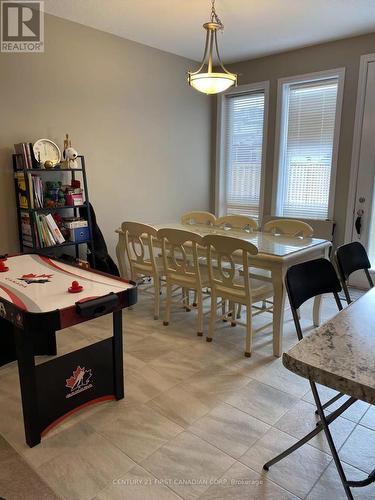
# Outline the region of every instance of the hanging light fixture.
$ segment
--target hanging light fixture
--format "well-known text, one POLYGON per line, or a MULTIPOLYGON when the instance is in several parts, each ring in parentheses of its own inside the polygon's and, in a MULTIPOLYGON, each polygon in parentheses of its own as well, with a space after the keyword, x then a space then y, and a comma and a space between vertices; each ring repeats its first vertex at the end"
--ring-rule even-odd
POLYGON ((216 94, 224 91, 233 85, 237 85, 237 75, 229 72, 224 66, 221 60, 218 48, 217 36, 217 32, 223 30, 224 26, 217 14, 215 10, 215 0, 212 0, 211 16, 211 20, 203 25, 206 30, 206 40, 203 58, 201 65, 197 71, 193 72, 188 72, 188 84, 198 91, 208 94, 216 94), (213 51, 215 50, 219 66, 222 71, 216 72, 212 72, 213 62, 213 51), (202 71, 207 65, 207 72, 202 71))

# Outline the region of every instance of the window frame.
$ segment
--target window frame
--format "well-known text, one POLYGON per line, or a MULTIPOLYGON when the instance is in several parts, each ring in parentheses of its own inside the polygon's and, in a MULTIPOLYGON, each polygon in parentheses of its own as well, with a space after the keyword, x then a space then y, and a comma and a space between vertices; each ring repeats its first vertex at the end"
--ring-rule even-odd
POLYGON ((233 88, 217 96, 217 119, 216 142, 215 180, 215 202, 214 206, 216 215, 219 216, 225 215, 226 197, 226 181, 224 159, 225 161, 225 139, 224 141, 225 132, 224 128, 225 124, 225 118, 224 114, 225 100, 226 96, 233 95, 249 94, 253 92, 264 91, 263 137, 262 147, 261 178, 259 200, 259 223, 262 219, 264 204, 265 176, 266 176, 266 162, 268 131, 269 99, 270 87, 270 81, 265 81, 242 85, 233 88))
POLYGON ((275 131, 275 145, 274 168, 272 183, 272 201, 271 214, 277 216, 283 216, 281 212, 280 194, 282 190, 281 185, 282 176, 280 175, 281 169, 281 165, 285 151, 285 145, 288 129, 287 125, 288 119, 285 112, 288 105, 288 93, 285 91, 295 84, 312 83, 337 77, 338 81, 335 118, 335 125, 333 141, 331 174, 329 190, 328 211, 327 218, 318 220, 332 220, 334 215, 335 193, 340 133, 341 129, 341 120, 345 74, 345 67, 327 70, 288 77, 278 79, 277 92, 276 126, 275 131))

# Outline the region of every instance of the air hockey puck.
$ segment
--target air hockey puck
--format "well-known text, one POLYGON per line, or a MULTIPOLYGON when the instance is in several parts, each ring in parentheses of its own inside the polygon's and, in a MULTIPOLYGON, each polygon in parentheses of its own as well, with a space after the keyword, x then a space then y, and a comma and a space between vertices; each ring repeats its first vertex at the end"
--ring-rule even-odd
POLYGON ((0 260, 0 272, 5 272, 9 270, 9 268, 5 266, 5 260, 0 260))
POLYGON ((82 291, 83 290, 83 286, 79 285, 78 281, 73 281, 71 285, 72 286, 68 288, 68 291, 71 293, 78 293, 82 291))

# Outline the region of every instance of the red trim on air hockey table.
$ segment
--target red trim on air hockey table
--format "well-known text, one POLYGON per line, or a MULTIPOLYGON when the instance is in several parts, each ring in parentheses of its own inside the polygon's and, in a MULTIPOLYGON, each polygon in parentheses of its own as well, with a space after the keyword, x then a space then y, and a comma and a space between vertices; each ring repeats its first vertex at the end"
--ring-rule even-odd
POLYGON ((2 285, 0 285, 0 287, 10 298, 13 304, 22 309, 27 311, 28 310, 26 306, 22 300, 15 294, 10 290, 9 289, 2 285))
POLYGON ((106 395, 108 396, 103 396, 92 400, 82 404, 70 411, 60 417, 50 424, 41 432, 41 437, 45 436, 48 432, 58 425, 67 418, 81 410, 85 408, 94 404, 109 401, 115 400, 116 399, 114 395, 106 395))

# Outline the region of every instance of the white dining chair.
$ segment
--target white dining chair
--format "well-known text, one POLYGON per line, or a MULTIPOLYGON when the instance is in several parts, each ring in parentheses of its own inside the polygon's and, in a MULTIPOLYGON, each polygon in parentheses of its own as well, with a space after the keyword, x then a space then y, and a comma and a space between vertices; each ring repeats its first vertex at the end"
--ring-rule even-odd
POLYGON ((213 226, 216 221, 215 215, 209 212, 203 211, 194 211, 183 214, 181 218, 181 223, 188 225, 206 225, 213 226))
POLYGON ((154 319, 158 319, 160 314, 160 305, 161 283, 164 272, 164 268, 161 258, 155 256, 154 242, 157 237, 157 230, 150 226, 145 224, 134 222, 123 222, 121 227, 125 240, 125 248, 131 271, 131 279, 136 282, 142 281, 146 278, 151 278, 153 283, 149 286, 141 287, 138 290, 147 293, 153 290, 154 300, 154 319))
POLYGON ((164 325, 168 326, 170 322, 172 303, 181 303, 173 293, 180 288, 184 291, 187 291, 187 294, 183 293, 182 300, 184 306, 189 307, 187 296, 189 291, 193 291, 196 298, 192 308, 197 310, 197 336, 203 336, 203 289, 209 286, 207 271, 201 268, 198 255, 198 247, 203 245, 201 236, 195 233, 189 231, 177 229, 166 228, 158 230, 158 238, 162 244, 162 255, 164 267, 164 272, 166 280, 166 303, 164 325), (187 246, 189 249, 189 256, 186 255, 187 246))
POLYGON ((307 238, 313 236, 314 232, 313 228, 307 223, 299 220, 291 219, 274 219, 276 220, 271 220, 265 223, 263 227, 263 232, 270 233, 277 235, 282 235, 286 236, 307 238))
POLYGON ((253 232, 258 229, 258 225, 256 220, 250 217, 241 215, 226 215, 216 219, 215 226, 228 230, 236 230, 240 231, 253 232))
MULTIPOLYGON (((248 257, 258 254, 258 250, 254 245, 241 239, 223 235, 207 235, 202 239, 207 248, 208 271, 211 289, 211 310, 208 335, 206 340, 209 342, 213 340, 215 323, 217 319, 217 310, 222 307, 222 302, 227 300, 231 304, 246 306, 246 331, 245 356, 250 358, 252 347, 252 327, 253 305, 270 298, 273 296, 273 288, 271 283, 250 279, 248 257), (234 253, 236 253, 237 260, 240 253, 243 273, 239 274, 234 261, 234 253)), ((242 324, 236 320, 235 310, 231 310, 231 322, 242 324)))

